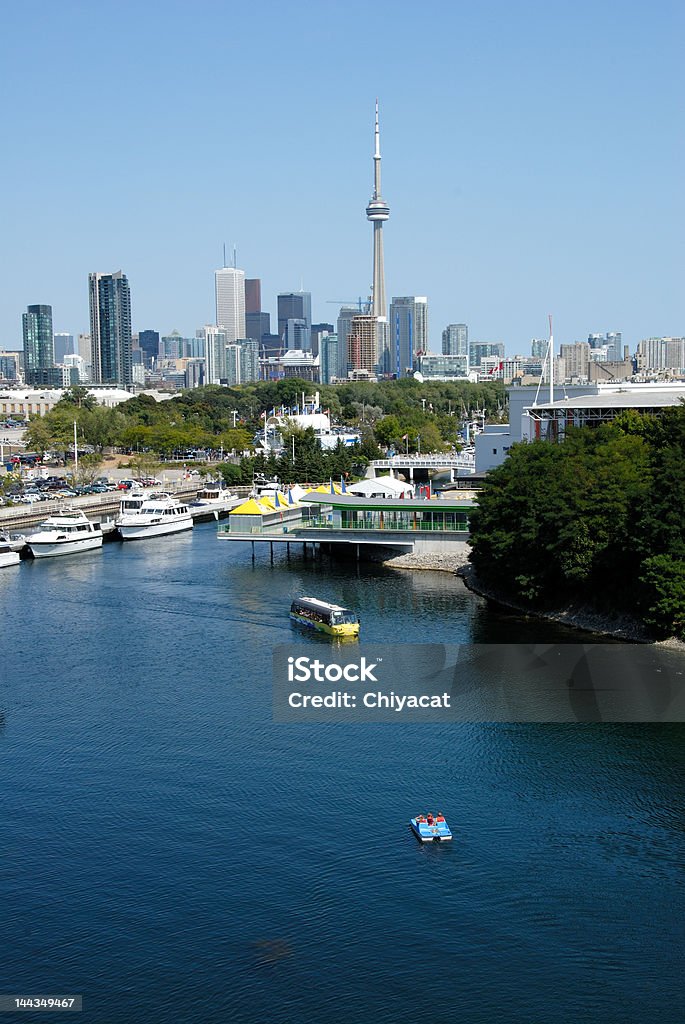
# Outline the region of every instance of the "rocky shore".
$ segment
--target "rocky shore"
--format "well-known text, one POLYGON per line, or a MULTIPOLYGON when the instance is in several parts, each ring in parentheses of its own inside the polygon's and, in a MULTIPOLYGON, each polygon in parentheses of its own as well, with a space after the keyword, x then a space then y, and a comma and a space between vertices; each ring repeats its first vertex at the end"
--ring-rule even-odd
MULTIPOLYGON (((654 642, 644 626, 639 620, 626 615, 611 615, 603 614, 587 606, 575 605, 532 612, 530 608, 513 600, 497 588, 486 586, 478 579, 470 563, 459 568, 458 574, 471 591, 526 616, 554 621, 572 628, 625 641, 644 643, 654 642)), ((680 645, 678 640, 664 642, 669 644, 680 645)))

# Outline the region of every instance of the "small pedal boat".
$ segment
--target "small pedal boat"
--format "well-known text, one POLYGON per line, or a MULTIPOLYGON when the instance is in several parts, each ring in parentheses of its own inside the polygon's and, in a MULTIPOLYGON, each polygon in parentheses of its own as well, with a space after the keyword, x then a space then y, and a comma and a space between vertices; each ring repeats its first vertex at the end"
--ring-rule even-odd
POLYGON ((419 815, 415 818, 410 819, 411 827, 418 839, 422 842, 429 842, 433 841, 438 842, 452 840, 452 834, 442 813, 438 811, 438 815, 434 815, 430 813, 419 815))

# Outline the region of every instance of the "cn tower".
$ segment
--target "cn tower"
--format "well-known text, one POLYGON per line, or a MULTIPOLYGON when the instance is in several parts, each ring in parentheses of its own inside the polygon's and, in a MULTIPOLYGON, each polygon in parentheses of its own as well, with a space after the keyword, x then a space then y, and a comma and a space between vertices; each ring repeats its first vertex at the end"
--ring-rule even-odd
POLYGON ((389 219, 389 205, 381 198, 381 164, 378 101, 376 99, 375 113, 374 187, 373 195, 366 208, 366 216, 373 224, 373 277, 372 308, 371 312, 374 317, 387 318, 387 309, 385 289, 382 224, 389 219))

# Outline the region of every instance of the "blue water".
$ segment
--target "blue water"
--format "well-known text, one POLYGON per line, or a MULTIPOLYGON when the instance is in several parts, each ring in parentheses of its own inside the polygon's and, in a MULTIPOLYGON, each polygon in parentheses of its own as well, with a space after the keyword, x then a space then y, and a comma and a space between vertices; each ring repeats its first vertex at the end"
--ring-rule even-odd
POLYGON ((407 573, 276 554, 273 567, 263 550, 252 564, 249 547, 218 542, 211 523, 186 535, 125 545, 107 544, 102 552, 30 563, 0 572, 3 648, 0 664, 0 761, 2 772, 2 857, 0 861, 0 993, 83 994, 82 1022, 236 1022, 240 1024, 439 1022, 530 1024, 682 1022, 684 729, 679 726, 275 725, 271 716, 271 647, 278 642, 321 643, 321 639, 293 632, 286 613, 292 596, 313 593, 359 609, 366 642, 548 640, 561 636, 557 628, 495 613, 448 574, 407 573), (407 828, 408 818, 422 808, 444 809, 456 838, 450 846, 419 845, 407 828))

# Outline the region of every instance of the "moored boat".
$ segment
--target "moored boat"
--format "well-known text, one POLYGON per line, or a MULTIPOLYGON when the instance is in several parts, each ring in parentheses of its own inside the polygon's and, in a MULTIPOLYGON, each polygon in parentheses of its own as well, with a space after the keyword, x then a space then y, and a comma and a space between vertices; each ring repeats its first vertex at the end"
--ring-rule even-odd
POLYGON ((11 566, 19 563, 20 559, 20 554, 16 551, 12 550, 8 543, 0 542, 0 568, 11 566))
POLYGON ((204 519, 219 518, 222 514, 227 513, 241 503, 243 499, 227 490, 223 489, 220 483, 210 482, 197 492, 196 499, 188 503, 193 518, 204 519))
POLYGON ((43 522, 37 531, 27 536, 26 541, 32 554, 36 558, 73 554, 101 548, 103 539, 99 524, 92 523, 81 511, 61 510, 43 522))
POLYGON ((447 841, 452 839, 452 834, 441 811, 436 816, 431 813, 417 815, 417 817, 410 819, 411 827, 418 839, 422 842, 438 842, 447 841))
POLYGON ((290 611, 290 618, 299 625, 339 637, 355 637, 359 635, 360 625, 358 616, 351 610, 313 598, 306 597, 293 600, 290 611))
POLYGON ((138 507, 130 511, 122 512, 115 521, 116 525, 123 540, 133 540, 176 533, 192 529, 193 521, 188 505, 177 501, 165 492, 151 492, 140 501, 138 507))

